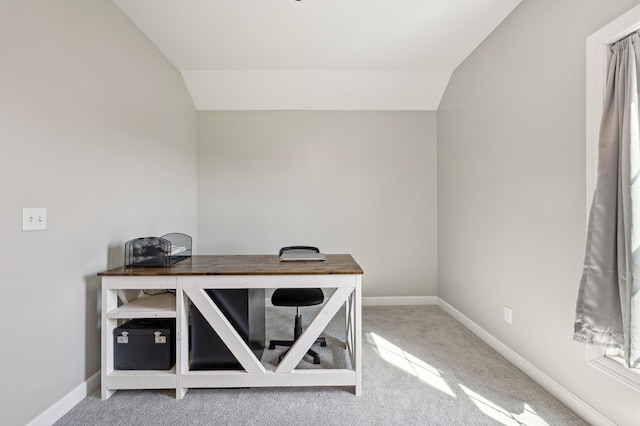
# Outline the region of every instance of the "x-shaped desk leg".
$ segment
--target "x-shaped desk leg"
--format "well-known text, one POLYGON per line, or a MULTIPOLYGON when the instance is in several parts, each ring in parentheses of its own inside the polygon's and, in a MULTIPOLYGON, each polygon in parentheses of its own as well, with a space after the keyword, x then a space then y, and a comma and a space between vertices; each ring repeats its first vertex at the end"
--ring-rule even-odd
POLYGON ((331 320, 346 301, 349 295, 354 290, 351 288, 337 288, 333 294, 309 326, 305 330, 302 335, 298 338, 279 364, 275 371, 277 373, 290 373, 298 364, 331 320))
POLYGON ((198 288, 185 288, 184 291, 201 313, 245 370, 251 373, 265 373, 266 371, 264 367, 225 316, 207 294, 204 289, 198 288))
MULTIPOLYGON (((266 373, 266 370, 243 339, 224 315, 202 288, 185 288, 184 291, 218 335, 245 370, 250 373, 266 373)), ((315 318, 286 354, 276 369, 274 373, 291 373, 337 312, 345 303, 354 288, 337 288, 333 294, 315 318)))

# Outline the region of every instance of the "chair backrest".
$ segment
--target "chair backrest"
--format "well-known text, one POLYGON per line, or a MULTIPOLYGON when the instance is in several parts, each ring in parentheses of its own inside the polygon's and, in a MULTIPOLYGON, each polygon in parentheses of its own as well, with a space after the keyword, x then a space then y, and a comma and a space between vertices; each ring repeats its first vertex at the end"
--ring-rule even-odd
POLYGON ((308 252, 309 251, 313 252, 318 253, 320 252, 318 248, 317 247, 309 246, 305 246, 300 245, 296 246, 288 246, 284 247, 279 250, 279 255, 281 255, 286 251, 308 252))

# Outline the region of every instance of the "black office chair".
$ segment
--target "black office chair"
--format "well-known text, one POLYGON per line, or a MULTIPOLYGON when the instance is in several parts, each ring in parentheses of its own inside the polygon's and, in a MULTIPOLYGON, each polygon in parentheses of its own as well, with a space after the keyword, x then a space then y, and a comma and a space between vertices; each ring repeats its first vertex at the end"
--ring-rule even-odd
MULTIPOLYGON (((286 346, 291 347, 302 333, 302 317, 300 313, 300 307, 318 305, 324 302, 324 295, 322 289, 318 288, 279 288, 274 291, 271 298, 272 304, 275 306, 296 307, 296 314, 294 328, 294 335, 293 340, 270 340, 269 349, 275 349, 276 346, 286 346)), ((280 249, 279 255, 282 255, 285 251, 310 252, 319 253, 319 249, 315 247, 305 246, 288 246, 280 249)), ((314 364, 320 364, 320 356, 314 350, 310 349, 306 353, 313 357, 314 364)), ((326 341, 324 337, 319 337, 314 344, 319 344, 326 347, 326 341)), ((279 357, 280 361, 287 352, 286 351, 279 357)))

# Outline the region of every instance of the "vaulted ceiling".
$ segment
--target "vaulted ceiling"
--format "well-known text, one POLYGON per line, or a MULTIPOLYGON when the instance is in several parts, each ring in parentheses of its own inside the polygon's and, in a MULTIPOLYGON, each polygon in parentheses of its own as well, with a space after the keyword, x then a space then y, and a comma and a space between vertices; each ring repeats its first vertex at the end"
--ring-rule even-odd
POLYGON ((179 0, 112 0, 180 71, 197 109, 201 110, 326 109, 397 110, 436 110, 452 72, 495 28, 522 0, 179 0))

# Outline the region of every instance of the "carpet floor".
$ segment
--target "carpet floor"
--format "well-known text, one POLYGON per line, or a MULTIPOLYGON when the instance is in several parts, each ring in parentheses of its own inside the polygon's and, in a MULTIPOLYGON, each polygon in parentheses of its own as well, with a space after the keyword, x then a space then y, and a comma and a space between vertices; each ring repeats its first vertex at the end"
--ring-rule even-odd
MULTIPOLYGON (((365 306, 363 311, 363 393, 357 397, 347 388, 275 388, 191 389, 182 400, 175 400, 175 391, 153 390, 119 391, 106 401, 101 401, 99 391, 92 393, 61 418, 55 425, 385 425, 560 425, 564 426, 587 425, 580 418, 444 311, 437 306, 365 306)), ((348 366, 348 360, 344 353, 344 317, 338 314, 325 330, 328 346, 316 348, 322 357, 322 365, 317 366, 303 360, 298 368, 319 368, 348 366)), ((294 315, 288 309, 267 308, 267 338, 290 338, 294 315)), ((266 368, 273 369, 283 348, 266 349, 261 360, 266 368)))

